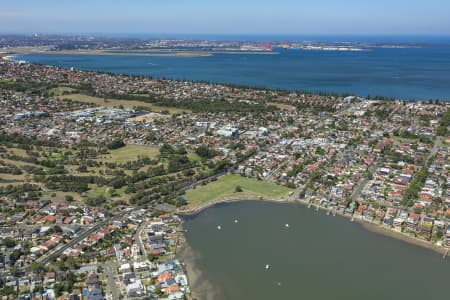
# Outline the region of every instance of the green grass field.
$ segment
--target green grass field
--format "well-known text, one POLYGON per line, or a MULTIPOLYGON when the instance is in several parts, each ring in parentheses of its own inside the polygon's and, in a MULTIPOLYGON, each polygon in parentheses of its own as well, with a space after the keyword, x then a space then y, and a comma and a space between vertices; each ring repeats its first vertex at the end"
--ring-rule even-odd
POLYGON ((119 189, 109 188, 111 187, 98 186, 100 187, 96 187, 91 190, 92 193, 98 196, 110 197, 113 192, 117 195, 120 196, 122 196, 126 189, 126 186, 123 187, 119 189))
POLYGON ((69 92, 69 93, 74 91, 74 89, 70 87, 60 86, 61 87, 54 88, 49 90, 49 93, 52 95, 58 96, 63 95, 64 92, 69 92))
POLYGON ((237 197, 240 195, 262 197, 272 199, 278 199, 288 195, 292 190, 292 189, 269 182, 262 181, 255 179, 243 177, 239 175, 226 175, 213 182, 189 191, 185 194, 188 201, 188 205, 193 207, 235 195, 237 197), (235 192, 236 186, 240 186, 244 191, 239 193, 235 192))
POLYGON ((200 156, 195 153, 191 152, 193 153, 188 153, 188 156, 191 161, 200 161, 203 159, 200 156))
POLYGON ((98 106, 109 107, 118 107, 121 105, 125 108, 143 107, 149 110, 154 112, 158 112, 167 111, 172 114, 181 113, 184 111, 186 112, 189 110, 169 107, 156 106, 146 102, 134 100, 107 99, 106 103, 103 98, 90 96, 81 94, 70 94, 68 95, 63 95, 58 99, 70 99, 76 101, 88 103, 93 103, 98 106))
POLYGON ((102 161, 123 163, 124 162, 135 160, 140 156, 147 156, 151 158, 155 158, 159 153, 159 148, 140 145, 126 145, 124 147, 110 151, 110 154, 105 155, 104 157, 100 158, 102 161))

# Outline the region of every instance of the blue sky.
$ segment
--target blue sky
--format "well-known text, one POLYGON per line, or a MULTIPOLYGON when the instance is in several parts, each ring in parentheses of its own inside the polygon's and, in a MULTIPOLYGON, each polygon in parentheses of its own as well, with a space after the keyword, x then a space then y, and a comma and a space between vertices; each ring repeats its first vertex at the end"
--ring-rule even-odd
POLYGON ((0 33, 30 33, 34 32, 55 33, 174 33, 201 34, 307 34, 338 35, 343 34, 366 35, 450 35, 450 0, 289 0, 220 0, 82 0, 0 0, 0 33))

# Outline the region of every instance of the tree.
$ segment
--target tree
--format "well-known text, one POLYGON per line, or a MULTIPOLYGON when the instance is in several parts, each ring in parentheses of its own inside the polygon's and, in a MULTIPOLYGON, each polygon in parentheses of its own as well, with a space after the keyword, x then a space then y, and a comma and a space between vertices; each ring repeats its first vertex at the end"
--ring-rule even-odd
POLYGON ((122 139, 117 139, 115 140, 114 140, 110 143, 107 145, 108 149, 115 150, 113 149, 118 149, 125 146, 125 144, 122 139))
POLYGON ((54 291, 56 296, 58 297, 62 295, 63 289, 64 289, 62 284, 56 283, 54 286, 54 291))
POLYGON ((45 271, 45 267, 40 263, 38 262, 34 262, 30 264, 29 267, 30 270, 36 273, 40 273, 44 271, 45 271))
POLYGON ((3 245, 8 248, 12 248, 16 246, 16 242, 13 238, 7 237, 3 240, 3 245))
POLYGON ((9 286, 4 286, 1 290, 1 294, 4 295, 10 295, 15 294, 14 288, 9 286))
POLYGON ((418 198, 418 194, 422 188, 428 175, 428 166, 424 166, 417 172, 410 183, 408 187, 404 192, 403 197, 401 204, 405 206, 406 205, 411 206, 414 204, 414 200, 418 198))
POLYGON ((442 136, 447 136, 448 134, 448 129, 447 129, 450 124, 450 109, 447 109, 446 113, 444 115, 441 119, 439 127, 437 129, 437 135, 442 136))
POLYGON ((220 154, 220 152, 213 149, 211 149, 205 146, 201 145, 195 150, 196 154, 203 158, 207 159, 212 158, 220 154))
POLYGON ((53 227, 55 232, 58 233, 59 233, 63 232, 62 228, 58 225, 56 225, 53 227))
POLYGON ((14 266, 10 268, 10 272, 12 276, 16 277, 20 276, 21 272, 20 271, 17 267, 14 266))
POLYGON ((161 154, 171 154, 175 153, 175 151, 174 147, 166 143, 162 145, 159 150, 161 154))
POLYGON ((442 229, 441 228, 437 228, 436 232, 436 236, 439 240, 440 239, 442 238, 444 234, 442 229))
POLYGON ((316 148, 316 154, 320 155, 322 156, 326 154, 324 153, 326 153, 324 149, 319 146, 316 148))
POLYGON ((239 185, 238 184, 235 188, 235 192, 243 192, 243 190, 241 186, 239 185))
POLYGON ((67 275, 65 287, 65 290, 70 293, 72 292, 73 286, 76 281, 76 275, 72 272, 68 272, 67 275))
POLYGON ((71 202, 75 200, 74 199, 72 195, 65 195, 65 201, 71 202))

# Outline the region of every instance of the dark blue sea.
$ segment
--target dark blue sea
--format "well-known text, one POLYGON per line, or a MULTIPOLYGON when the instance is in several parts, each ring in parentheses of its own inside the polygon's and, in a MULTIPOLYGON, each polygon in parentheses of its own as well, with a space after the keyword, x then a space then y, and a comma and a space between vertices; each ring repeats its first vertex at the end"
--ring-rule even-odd
POLYGON ((362 96, 382 96, 408 100, 427 100, 431 99, 450 100, 450 46, 441 45, 418 48, 373 48, 369 50, 357 52, 331 51, 317 51, 294 49, 273 49, 280 54, 274 55, 266 55, 217 53, 208 57, 158 57, 138 56, 64 55, 54 55, 34 54, 17 56, 18 59, 49 65, 78 68, 84 70, 95 70, 116 73, 141 75, 162 78, 229 83, 260 87, 293 90, 305 90, 313 92, 346 93, 362 96))

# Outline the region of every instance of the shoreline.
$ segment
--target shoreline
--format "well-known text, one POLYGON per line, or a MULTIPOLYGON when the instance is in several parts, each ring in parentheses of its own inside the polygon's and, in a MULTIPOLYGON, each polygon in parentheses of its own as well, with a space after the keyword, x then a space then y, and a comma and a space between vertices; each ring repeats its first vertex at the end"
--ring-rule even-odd
POLYGON ((0 58, 1 60, 10 61, 16 61, 15 56, 17 54, 0 54, 0 58))
MULTIPOLYGON (((195 300, 215 300, 219 294, 220 296, 220 288, 216 287, 210 280, 204 270, 200 266, 201 257, 190 246, 187 241, 184 232, 184 228, 179 233, 181 240, 177 247, 176 256, 182 263, 186 276, 187 276, 190 294, 188 299, 195 300)), ((181 229, 184 226, 181 223, 181 229)))
MULTIPOLYGON (((126 52, 119 52, 115 53, 111 52, 107 53, 106 51, 113 51, 111 50, 102 50, 80 51, 69 50, 55 51, 42 50, 29 47, 19 48, 3 49, 4 52, 0 53, 0 59, 7 61, 18 61, 15 56, 33 54, 56 55, 58 54, 65 55, 94 55, 127 56, 126 52), (95 53, 90 51, 97 51, 102 53, 95 53), (4 58, 8 56, 8 60, 4 58)), ((209 52, 208 54, 196 52, 199 56, 192 56, 192 53, 179 53, 168 54, 148 53, 147 55, 138 53, 132 54, 129 53, 128 56, 136 56, 175 57, 184 57, 189 58, 214 56, 214 54, 218 54, 220 52, 209 52)), ((405 96, 396 96, 376 95, 366 100, 377 101, 375 97, 383 97, 390 101, 425 102, 429 101, 429 98, 425 99, 405 96)), ((298 91, 298 89, 292 88, 282 88, 270 87, 263 84, 254 86, 252 85, 243 85, 244 88, 252 89, 271 90, 280 90, 288 92, 293 92, 298 91)), ((327 95, 332 95, 332 92, 321 89, 308 89, 300 91, 310 95, 316 95, 320 93, 327 95)), ((281 52, 243 52, 226 52, 231 55, 236 54, 273 55, 277 55, 281 52)), ((346 91, 337 93, 339 96, 350 95, 357 97, 366 97, 362 94, 355 92, 346 91)), ((209 84, 216 84, 228 86, 240 86, 242 85, 223 80, 225 81, 214 82, 209 84)), ((444 103, 448 101, 448 99, 441 97, 437 97, 436 100, 444 103)), ((100 73, 107 73, 104 71, 93 68, 87 70, 100 73)), ((183 79, 177 78, 170 78, 171 81, 184 81, 183 79)), ((144 77, 150 77, 154 79, 161 79, 164 77, 153 77, 149 75, 144 75, 144 77)), ((52 65, 52 67, 58 66, 67 69, 70 67, 64 67, 59 64, 52 65)), ((35 65, 40 63, 25 61, 23 62, 35 65)), ((196 83, 200 83, 202 80, 187 80, 196 83)), ((132 75, 132 73, 127 73, 128 77, 132 75)))
MULTIPOLYGON (((181 237, 176 252, 176 257, 183 263, 188 280, 190 291, 190 300, 213 300, 217 299, 217 295, 220 295, 220 288, 211 282, 204 270, 200 266, 201 258, 191 247, 187 241, 183 221, 181 224, 181 230, 179 234, 181 237)), ((258 200, 257 196, 249 197, 224 197, 184 211, 177 210, 177 214, 181 216, 193 216, 208 208, 224 203, 229 203, 245 201, 259 201, 285 203, 294 202, 285 199, 275 200, 265 199, 261 196, 258 200)))
POLYGON ((296 203, 296 201, 283 198, 277 199, 268 199, 261 196, 255 195, 250 195, 242 197, 236 196, 228 196, 224 197, 190 208, 186 210, 182 210, 178 209, 177 214, 186 216, 190 216, 195 215, 206 209, 219 204, 246 201, 260 201, 276 203, 296 203))
POLYGON ((400 232, 376 222, 370 221, 351 215, 312 203, 306 201, 282 198, 280 199, 269 199, 262 197, 240 197, 238 196, 234 197, 228 196, 183 211, 178 209, 177 214, 185 216, 194 216, 206 209, 220 204, 247 201, 259 201, 277 203, 296 203, 308 207, 321 210, 331 214, 334 210, 336 215, 338 215, 354 221, 362 225, 365 229, 374 233, 381 234, 406 242, 413 245, 423 247, 443 255, 449 248, 444 246, 439 246, 428 241, 411 236, 408 233, 400 232))
POLYGON ((110 56, 123 56, 146 57, 209 57, 214 55, 212 53, 188 52, 162 53, 144 53, 122 52, 112 52, 95 50, 85 51, 74 51, 70 50, 56 51, 30 50, 32 51, 12 51, 6 55, 31 55, 35 54, 50 55, 87 55, 110 56))
MULTIPOLYGON (((366 220, 338 211, 305 201, 286 198, 276 199, 269 199, 262 197, 239 197, 238 195, 234 197, 228 196, 183 211, 179 210, 176 213, 182 216, 194 216, 211 207, 222 204, 247 201, 257 201, 277 203, 295 203, 306 207, 324 211, 331 216, 338 215, 354 221, 363 227, 363 229, 374 234, 378 234, 407 243, 415 247, 418 246, 432 251, 440 255, 444 259, 449 248, 442 246, 438 246, 430 242, 413 237, 407 233, 399 232, 375 222, 366 220)), ((177 251, 177 257, 184 263, 191 293, 191 299, 204 300, 215 299, 215 295, 219 292, 212 282, 208 278, 207 274, 199 267, 201 258, 188 244, 182 221, 181 226, 183 229, 180 233, 182 240, 177 251)))
POLYGON ((155 50, 151 49, 147 50, 117 50, 113 49, 97 50, 66 50, 52 51, 33 48, 17 48, 11 49, 4 53, 3 59, 8 60, 14 60, 6 57, 12 57, 15 55, 31 55, 35 54, 50 55, 88 55, 111 56, 121 56, 144 57, 184 57, 188 58, 203 57, 210 57, 216 54, 243 55, 278 55, 280 52, 238 51, 194 51, 174 49, 172 50, 155 50))

